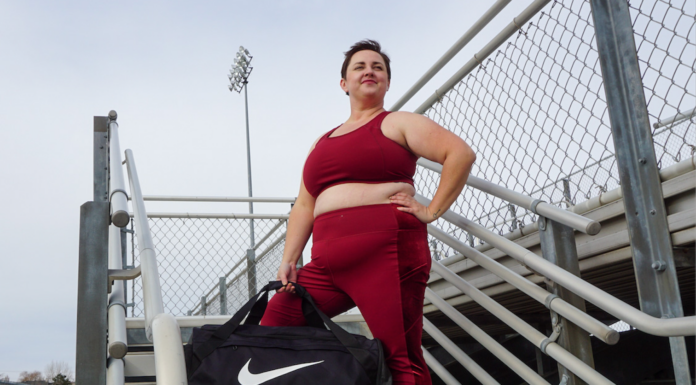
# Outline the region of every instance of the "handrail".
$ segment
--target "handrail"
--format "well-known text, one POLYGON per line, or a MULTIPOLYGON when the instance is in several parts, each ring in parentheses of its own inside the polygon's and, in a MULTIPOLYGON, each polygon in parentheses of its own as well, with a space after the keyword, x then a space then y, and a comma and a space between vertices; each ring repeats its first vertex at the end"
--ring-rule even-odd
MULTIPOLYGON (((469 174, 467 185, 529 210, 536 214, 566 225, 574 229, 590 235, 596 235, 601 229, 601 223, 581 216, 572 212, 567 211, 537 199, 525 195, 476 177, 469 174)), ((417 164, 430 170, 438 173, 442 173, 442 165, 420 157, 417 164)))
POLYGON ((462 79, 478 66, 491 54, 510 37, 516 32, 545 6, 551 1, 549 0, 536 0, 531 4, 515 18, 497 35, 480 51, 449 79, 430 97, 417 108, 414 113, 422 114, 451 89, 462 79))
POLYGON ((528 383, 535 385, 550 385, 548 382, 518 358, 511 353, 501 345, 439 296, 431 288, 426 288, 425 297, 427 299, 460 327, 512 370, 528 383))
POLYGON ((111 203, 111 222, 118 227, 124 227, 129 223, 130 217, 128 213, 127 201, 128 197, 125 190, 125 181, 122 167, 120 146, 118 132, 118 124, 116 121, 117 114, 113 110, 109 112, 109 155, 110 159, 109 170, 110 175, 109 184, 109 199, 111 203))
MULTIPOLYGON (((619 333, 553 294, 545 290, 491 258, 451 236, 433 225, 428 225, 428 232, 436 238, 458 251, 482 267, 514 286, 551 310, 561 315, 606 343, 612 345, 618 343, 619 333)), ((490 231, 475 223, 449 210, 440 217, 487 242, 494 236, 507 239, 490 231)), ((424 197, 417 194, 416 199, 422 204, 426 205, 431 201, 424 197)))
MULTIPOLYGON (((479 226, 461 217, 452 223, 470 232, 508 255, 533 271, 546 277, 619 319, 646 333, 665 337, 688 336, 696 335, 696 316, 665 319, 660 319, 642 312, 558 266, 540 257, 532 252, 500 235, 483 229, 479 226)), ((471 249, 463 243, 447 235, 451 240, 452 244, 459 244, 462 250, 471 249)))
POLYGON ((611 345, 616 344, 619 339, 619 333, 570 304, 556 295, 550 293, 482 253, 464 244, 435 226, 428 225, 428 233, 458 251, 484 268, 517 288, 541 304, 559 314, 604 342, 611 345))
MULTIPOLYGON (((126 315, 125 293, 124 288, 125 284, 123 280, 114 280, 108 300, 108 352, 111 357, 117 359, 123 358, 126 354, 128 349, 125 319, 126 315)), ((108 245, 108 268, 111 270, 122 270, 121 229, 113 224, 109 226, 108 245)))
POLYGON ((499 0, 492 5, 490 9, 479 18, 465 33, 412 87, 391 107, 390 111, 397 111, 405 104, 434 76, 462 49, 503 9, 504 9, 511 0, 499 0))
MULTIPOLYGON (((178 213, 156 212, 147 214, 147 218, 180 218, 184 219, 188 218, 193 219, 274 219, 285 220, 289 219, 289 214, 259 214, 237 213, 178 213)), ((130 213, 129 216, 134 216, 136 213, 130 213)))
POLYGON ((423 316, 423 330, 429 334, 434 339, 480 382, 485 385, 489 384, 494 385, 501 385, 495 379, 475 362, 426 318, 423 316))
POLYGON ((498 318, 502 320, 515 331, 562 365, 590 384, 596 385, 609 384, 614 384, 589 366, 556 343, 542 334, 534 328, 472 285, 436 261, 432 261, 432 270, 498 318))
POLYGON ((297 199, 294 197, 236 197, 214 196, 175 196, 153 195, 146 196, 142 196, 144 201, 158 201, 181 202, 249 202, 272 203, 294 203, 297 199))
POLYGON ((136 233, 140 254, 143 294, 143 301, 146 324, 146 337, 153 342, 155 357, 155 362, 158 384, 187 384, 186 368, 182 347, 180 328, 172 315, 165 313, 163 303, 155 250, 149 227, 147 214, 145 208, 133 155, 131 150, 126 150, 125 154, 129 178, 136 233))
POLYGON ((683 112, 663 120, 658 119, 658 121, 652 125, 655 129, 666 126, 672 124, 676 122, 680 122, 690 118, 696 114, 696 107, 690 110, 683 112))
MULTIPOLYGON (((126 226, 130 220, 127 205, 127 196, 121 160, 118 126, 116 122, 117 114, 112 109, 109 113, 109 143, 110 161, 109 186, 110 192, 109 197, 111 204, 111 222, 109 226, 108 243, 108 269, 113 270, 122 270, 121 228, 126 226)), ((108 298, 107 318, 108 324, 108 354, 115 359, 119 359, 125 356, 127 352, 127 338, 125 322, 126 311, 125 296, 125 283, 121 280, 115 280, 108 298)), ((111 371, 117 370, 116 365, 111 371)))
POLYGON ((428 350, 421 346, 422 351, 427 365, 433 372, 435 372, 446 385, 462 385, 446 369, 428 350))

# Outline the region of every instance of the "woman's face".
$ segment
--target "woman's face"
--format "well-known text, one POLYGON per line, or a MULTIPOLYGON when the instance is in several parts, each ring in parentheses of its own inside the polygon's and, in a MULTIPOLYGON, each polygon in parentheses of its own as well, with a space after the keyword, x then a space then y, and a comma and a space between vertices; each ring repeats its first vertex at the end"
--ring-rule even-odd
POLYGON ((381 55, 375 51, 367 50, 363 50, 355 53, 352 57, 347 68, 345 79, 341 79, 340 85, 343 90, 353 97, 362 98, 383 98, 389 87, 389 81, 385 63, 381 55))

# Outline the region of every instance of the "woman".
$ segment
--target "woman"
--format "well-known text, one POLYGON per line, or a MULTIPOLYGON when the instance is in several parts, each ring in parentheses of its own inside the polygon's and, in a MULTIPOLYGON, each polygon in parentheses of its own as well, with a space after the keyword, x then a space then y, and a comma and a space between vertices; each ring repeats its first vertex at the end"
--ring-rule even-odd
MULTIPOLYGON (((389 59, 374 40, 357 42, 346 54, 341 73, 340 86, 350 98, 351 114, 347 121, 315 141, 305 163, 299 195, 290 215, 283 258, 276 278, 284 283, 297 282, 307 288, 320 309, 331 317, 358 306, 373 335, 383 342, 387 363, 392 373, 394 384, 431 384, 430 377, 421 350, 423 300, 431 263, 427 240, 426 224, 435 220, 445 212, 460 194, 476 157, 469 146, 457 136, 422 115, 403 112, 388 113, 384 109, 384 97, 389 87, 391 75, 389 59), (414 199, 413 175, 419 156, 443 164, 442 176, 438 189, 429 206, 423 206, 414 199), (313 233, 312 261, 297 271, 295 267, 309 236, 313 233)), ((294 289, 289 284, 272 298, 260 324, 270 326, 305 325, 300 298, 290 294, 294 289)))

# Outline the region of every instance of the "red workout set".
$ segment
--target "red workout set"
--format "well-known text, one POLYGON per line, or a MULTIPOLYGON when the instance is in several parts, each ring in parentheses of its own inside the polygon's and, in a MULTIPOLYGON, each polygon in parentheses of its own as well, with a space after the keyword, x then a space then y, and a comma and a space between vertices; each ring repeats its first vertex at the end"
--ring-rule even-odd
MULTIPOLYGON (((312 261, 299 270, 297 281, 307 289, 320 309, 331 317, 358 306, 373 335, 383 342, 387 363, 392 373, 394 384, 432 384, 421 349, 423 299, 431 264, 425 224, 411 214, 400 211, 395 204, 378 204, 340 209, 316 216, 313 227, 312 261)), ((332 138, 333 129, 320 139, 306 161, 303 178, 307 190, 315 197, 328 187, 343 183, 412 182, 417 157, 384 135, 381 130, 381 123, 388 112, 383 112, 365 125, 347 134, 332 138)), ((301 309, 301 299, 289 293, 277 293, 271 300, 260 324, 268 326, 298 326, 306 324, 301 309)))

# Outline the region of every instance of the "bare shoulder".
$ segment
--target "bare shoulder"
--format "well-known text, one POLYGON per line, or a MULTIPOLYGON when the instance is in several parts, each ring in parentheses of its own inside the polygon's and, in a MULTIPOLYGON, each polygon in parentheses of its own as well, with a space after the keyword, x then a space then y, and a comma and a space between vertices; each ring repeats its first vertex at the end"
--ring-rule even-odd
POLYGON ((403 111, 397 111, 391 113, 385 117, 383 124, 383 128, 385 125, 397 128, 407 128, 412 125, 417 125, 426 123, 435 123, 428 118, 422 115, 414 113, 403 111))
POLYGON ((319 141, 323 136, 323 135, 321 136, 315 140, 313 144, 311 146, 309 150, 308 155, 313 151, 319 141))
POLYGON ((381 128, 384 135, 408 149, 407 138, 406 139, 407 132, 431 124, 435 124, 430 119, 421 115, 409 112, 399 111, 388 114, 383 120, 381 128))

